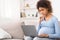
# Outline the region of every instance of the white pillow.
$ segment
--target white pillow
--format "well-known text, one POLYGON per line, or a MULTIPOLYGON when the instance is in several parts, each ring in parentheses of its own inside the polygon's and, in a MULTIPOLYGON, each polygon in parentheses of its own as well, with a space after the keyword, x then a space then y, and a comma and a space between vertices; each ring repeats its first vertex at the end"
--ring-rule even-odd
POLYGON ((12 38, 11 35, 1 28, 0 29, 0 39, 8 38, 12 38))

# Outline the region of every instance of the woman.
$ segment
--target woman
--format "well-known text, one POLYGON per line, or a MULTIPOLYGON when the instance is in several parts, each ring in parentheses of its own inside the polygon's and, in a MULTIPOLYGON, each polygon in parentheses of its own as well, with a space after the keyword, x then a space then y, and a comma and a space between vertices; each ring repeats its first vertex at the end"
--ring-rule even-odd
POLYGON ((39 14, 43 15, 39 18, 39 25, 37 30, 38 34, 39 37, 31 38, 33 37, 27 37, 26 36, 27 40, 31 39, 29 40, 55 40, 55 38, 60 38, 60 34, 59 30, 58 19, 54 16, 52 14, 52 9, 50 1, 46 0, 41 0, 37 2, 37 8, 39 12, 39 14), (41 39, 41 37, 42 37, 42 38, 41 39))

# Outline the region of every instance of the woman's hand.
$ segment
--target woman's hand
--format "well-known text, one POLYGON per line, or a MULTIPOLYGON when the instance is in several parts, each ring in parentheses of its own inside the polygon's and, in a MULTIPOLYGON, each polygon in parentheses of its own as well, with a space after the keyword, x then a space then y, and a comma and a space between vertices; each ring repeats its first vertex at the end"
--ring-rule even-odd
POLYGON ((44 16, 40 16, 39 19, 39 23, 44 20, 44 16))
POLYGON ((39 37, 43 37, 47 38, 48 36, 48 34, 40 34, 39 37))

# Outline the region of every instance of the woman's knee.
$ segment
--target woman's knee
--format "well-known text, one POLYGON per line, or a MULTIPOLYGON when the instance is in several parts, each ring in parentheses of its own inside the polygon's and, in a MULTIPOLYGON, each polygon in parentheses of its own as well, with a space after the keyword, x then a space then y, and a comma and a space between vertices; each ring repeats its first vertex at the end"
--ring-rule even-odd
POLYGON ((32 40, 40 40, 40 38, 38 37, 36 37, 32 40))
POLYGON ((24 39, 25 40, 32 40, 33 38, 29 36, 25 36, 24 39))

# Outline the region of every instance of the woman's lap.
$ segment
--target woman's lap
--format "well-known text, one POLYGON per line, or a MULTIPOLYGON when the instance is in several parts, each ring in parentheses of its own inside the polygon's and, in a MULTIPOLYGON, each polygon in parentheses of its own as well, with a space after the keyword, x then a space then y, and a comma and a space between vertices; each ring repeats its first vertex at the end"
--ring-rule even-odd
POLYGON ((53 40, 55 39, 43 38, 36 37, 32 40, 53 40))
POLYGON ((35 37, 33 38, 29 36, 25 36, 24 39, 25 40, 53 40, 55 39, 43 38, 35 37))

